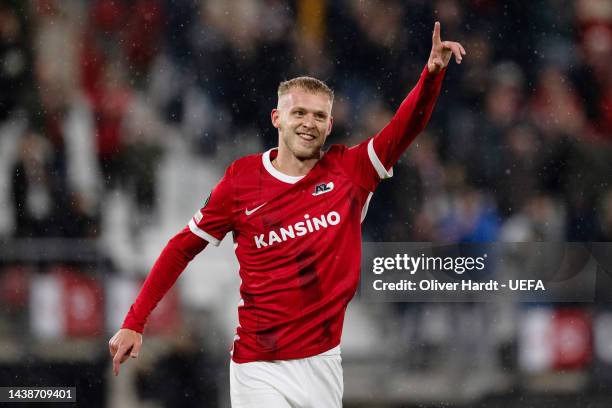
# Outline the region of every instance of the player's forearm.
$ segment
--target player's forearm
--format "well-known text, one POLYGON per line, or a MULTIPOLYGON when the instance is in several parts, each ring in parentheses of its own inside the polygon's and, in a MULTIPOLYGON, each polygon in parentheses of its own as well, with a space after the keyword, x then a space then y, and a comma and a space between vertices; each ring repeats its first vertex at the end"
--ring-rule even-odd
POLYGON ((136 300, 127 314, 123 324, 121 328, 128 328, 136 331, 142 333, 148 317, 158 303, 173 285, 191 260, 202 250, 206 247, 207 242, 191 233, 188 228, 186 228, 170 240, 156 261, 150 273, 144 283, 136 300))
POLYGON ((430 118, 440 91, 445 73, 445 69, 436 74, 428 73, 426 65, 418 82, 401 104, 391 121, 374 139, 374 149, 385 168, 391 168, 415 138, 426 126, 430 118))

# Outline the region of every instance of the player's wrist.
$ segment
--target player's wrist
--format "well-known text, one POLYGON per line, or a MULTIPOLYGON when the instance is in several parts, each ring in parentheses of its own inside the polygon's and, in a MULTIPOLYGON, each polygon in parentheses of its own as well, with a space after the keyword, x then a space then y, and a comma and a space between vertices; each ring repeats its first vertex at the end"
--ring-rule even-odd
POLYGON ((144 330, 144 324, 139 322, 134 321, 128 318, 126 318, 126 319, 120 328, 121 329, 127 329, 136 332, 140 334, 143 334, 144 330))
POLYGON ((427 81, 433 81, 440 80, 444 75, 448 66, 448 65, 440 68, 436 70, 432 67, 430 62, 428 62, 425 66, 423 71, 423 75, 427 81))

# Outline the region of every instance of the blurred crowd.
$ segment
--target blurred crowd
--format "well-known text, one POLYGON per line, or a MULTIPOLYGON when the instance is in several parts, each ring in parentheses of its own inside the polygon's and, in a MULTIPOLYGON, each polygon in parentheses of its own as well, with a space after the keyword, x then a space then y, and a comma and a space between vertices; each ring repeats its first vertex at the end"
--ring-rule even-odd
POLYGON ((478 0, 239 0, 0 0, 0 243, 16 238, 100 238, 104 233, 105 202, 116 190, 128 195, 137 209, 133 216, 146 221, 156 214, 160 187, 156 176, 174 138, 220 171, 240 153, 254 153, 277 145, 277 135, 269 120, 279 81, 300 75, 312 75, 325 81, 335 90, 334 129, 327 143, 355 144, 381 130, 417 80, 428 58, 434 20, 440 20, 443 39, 463 42, 468 54, 460 66, 451 63, 431 122, 395 167, 395 176, 381 184, 372 201, 363 229, 366 241, 492 242, 497 241, 612 241, 612 6, 609 0, 544 0, 522 1, 478 0))
MULTIPOLYGON (((118 187, 131 194, 141 213, 153 213, 156 203, 155 171, 170 137, 181 137, 206 160, 214 162, 220 145, 238 146, 247 141, 263 149, 276 145, 277 137, 269 122, 269 110, 274 106, 278 81, 305 73, 323 79, 336 90, 335 127, 329 142, 353 144, 377 132, 388 120, 416 80, 427 59, 433 20, 441 20, 443 38, 462 41, 470 53, 461 67, 451 66, 431 124, 397 166, 395 179, 382 185, 374 200, 364 229, 367 240, 448 242, 552 240, 589 241, 612 239, 612 187, 608 184, 612 168, 612 12, 607 0, 504 2, 494 0, 374 1, 186 0, 43 0, 28 2, 3 0, 0 6, 0 114, 3 155, 2 177, 8 193, 1 233, 6 236, 29 237, 51 236, 94 237, 100 234, 101 203, 108 191, 118 187)), ((222 158, 219 167, 234 158, 222 158)))
POLYGON ((181 0, 3 1, 0 7, 0 50, 3 62, 0 74, 0 119, 5 133, 18 133, 12 153, 5 153, 4 176, 8 181, 13 218, 4 222, 6 233, 17 236, 95 236, 99 234, 100 202, 110 187, 126 188, 144 213, 155 207, 155 168, 162 155, 170 126, 206 159, 214 156, 220 143, 240 145, 243 140, 258 140, 262 149, 276 144, 276 135, 268 119, 278 81, 304 73, 328 81, 336 89, 335 128, 329 143, 355 143, 381 129, 415 81, 427 58, 433 19, 441 20, 444 38, 462 41, 470 53, 462 67, 450 67, 432 123, 397 167, 395 181, 383 184, 365 226, 366 236, 374 240, 466 241, 523 240, 610 240, 612 236, 612 189, 608 182, 611 173, 612 113, 612 14, 608 2, 600 0, 509 2, 491 0, 385 1, 299 1, 251 0, 238 2, 181 0))

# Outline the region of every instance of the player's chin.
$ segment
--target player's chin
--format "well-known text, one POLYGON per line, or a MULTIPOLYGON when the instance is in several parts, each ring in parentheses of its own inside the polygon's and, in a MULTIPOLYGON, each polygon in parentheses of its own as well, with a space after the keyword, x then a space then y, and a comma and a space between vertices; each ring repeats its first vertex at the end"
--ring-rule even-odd
POLYGON ((310 143, 306 144, 300 143, 300 146, 296 149, 294 154, 298 159, 303 160, 307 160, 321 157, 320 154, 321 145, 317 143, 310 143))

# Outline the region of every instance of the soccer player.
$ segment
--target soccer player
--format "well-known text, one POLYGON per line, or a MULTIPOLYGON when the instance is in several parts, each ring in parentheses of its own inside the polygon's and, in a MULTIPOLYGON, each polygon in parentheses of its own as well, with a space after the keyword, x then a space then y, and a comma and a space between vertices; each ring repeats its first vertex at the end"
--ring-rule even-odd
POLYGON ((321 149, 332 128, 333 91, 321 81, 310 77, 299 77, 281 83, 278 89, 278 105, 271 113, 272 125, 278 129, 279 147, 236 160, 230 165, 202 208, 195 214, 186 227, 169 241, 154 265, 121 328, 109 341, 114 373, 118 376, 120 364, 130 357, 137 357, 142 343, 142 333, 148 316, 190 261, 209 244, 218 245, 228 232, 232 232, 242 283, 240 289, 241 300, 238 309, 239 322, 232 346, 230 366, 230 393, 233 407, 341 407, 343 386, 340 351, 340 340, 346 307, 356 291, 360 274, 361 226, 372 194, 380 181, 393 175, 392 167, 413 140, 426 126, 440 91, 445 70, 452 56, 460 64, 465 51, 460 43, 440 40, 440 24, 435 22, 430 56, 417 84, 402 103, 390 123, 374 136, 353 147, 333 145, 325 152, 321 149))

